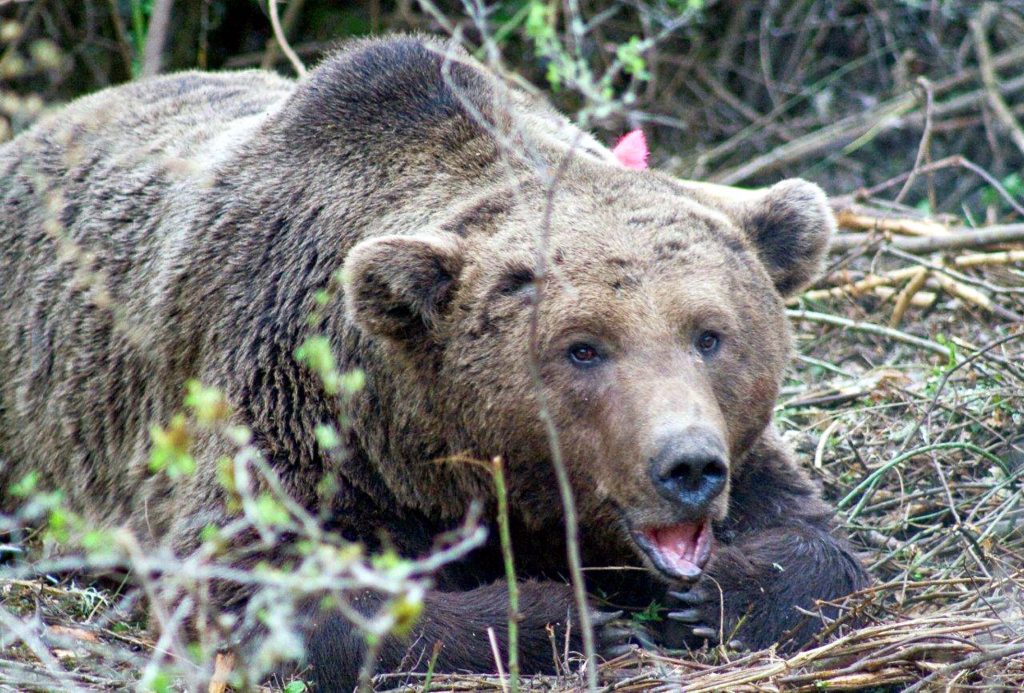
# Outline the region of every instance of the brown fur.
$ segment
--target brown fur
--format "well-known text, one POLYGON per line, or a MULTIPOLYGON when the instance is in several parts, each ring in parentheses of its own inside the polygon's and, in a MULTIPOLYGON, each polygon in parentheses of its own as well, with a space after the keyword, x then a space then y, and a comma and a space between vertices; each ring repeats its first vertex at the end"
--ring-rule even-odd
MULTIPOLYGON (((399 38, 353 44, 296 84, 260 73, 176 75, 109 90, 77 102, 0 150, 0 455, 4 488, 31 468, 103 524, 127 524, 144 536, 188 551, 203 525, 226 520, 214 462, 229 446, 216 440, 201 441, 198 473, 175 484, 147 471, 148 425, 166 421, 180 405, 182 383, 191 376, 223 389, 290 492, 308 508, 326 508, 331 526, 374 546, 382 527, 399 550, 413 556, 429 549, 432 536, 459 521, 471 500, 491 497, 490 480, 473 466, 435 463, 452 455, 507 459, 517 560, 524 582, 523 659, 527 672, 552 666, 544 625, 571 618, 558 496, 529 368, 531 316, 538 289, 536 355, 576 496, 587 565, 648 565, 630 537, 630 528, 686 522, 690 511, 653 490, 651 465, 666 431, 698 426, 723 443, 729 487, 702 510, 716 522, 717 547, 702 577, 677 600, 653 574, 593 581, 636 606, 665 599, 675 615, 658 635, 670 645, 699 643, 694 626, 718 626, 718 584, 723 587, 726 632, 745 616, 739 637, 754 646, 771 643, 799 624, 795 607, 844 594, 865 583, 863 570, 831 528, 828 509, 770 428, 771 411, 790 349, 782 298, 806 283, 817 269, 832 223, 822 192, 808 183, 790 180, 738 202, 658 174, 620 169, 605 149, 539 102, 506 87, 477 64, 424 39, 399 38), (345 301, 331 307, 325 324, 343 368, 363 368, 367 386, 344 410, 292 356, 307 335, 314 294, 344 265, 345 301), (317 451, 313 429, 344 414, 351 423, 350 455, 340 462, 317 451), (607 359, 584 372, 567 362, 566 349, 579 339, 599 343, 607 359), (708 359, 694 351, 694 338, 708 329, 721 334, 721 349, 708 359), (540 232, 548 235, 549 275, 535 277, 540 232), (82 281, 82 258, 60 255, 58 237, 81 249, 93 274, 82 281), (340 481, 335 495, 318 498, 317 482, 330 472, 340 481)), ((489 669, 493 658, 481 630, 504 627, 507 606, 497 545, 492 543, 440 575, 412 644, 422 649, 443 640, 439 669, 489 669)), ((363 641, 341 617, 310 608, 310 660, 324 689, 351 687, 363 641)), ((395 639, 382 648, 381 668, 400 666, 409 643, 395 639)))

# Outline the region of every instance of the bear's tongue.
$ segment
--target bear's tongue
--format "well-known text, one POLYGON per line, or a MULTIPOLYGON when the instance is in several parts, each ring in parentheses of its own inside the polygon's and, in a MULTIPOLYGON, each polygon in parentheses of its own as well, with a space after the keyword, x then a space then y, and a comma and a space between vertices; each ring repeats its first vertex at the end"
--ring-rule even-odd
POLYGON ((699 575, 710 554, 712 531, 709 521, 702 521, 659 528, 648 529, 645 533, 650 544, 657 552, 667 568, 681 577, 693 578, 699 575))

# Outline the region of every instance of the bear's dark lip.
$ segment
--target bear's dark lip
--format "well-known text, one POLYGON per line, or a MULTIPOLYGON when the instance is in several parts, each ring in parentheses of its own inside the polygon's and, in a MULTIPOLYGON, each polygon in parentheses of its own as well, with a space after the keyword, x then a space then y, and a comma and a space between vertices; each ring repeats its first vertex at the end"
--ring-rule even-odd
POLYGON ((713 532, 710 518, 705 517, 694 522, 682 523, 660 527, 647 527, 640 529, 631 529, 630 533, 635 544, 642 549, 645 555, 657 570, 670 579, 692 581, 702 574, 704 566, 710 558, 713 540, 713 532), (696 529, 697 537, 695 549, 695 561, 691 563, 692 569, 680 570, 667 559, 653 541, 652 536, 655 532, 676 527, 697 525, 696 529))

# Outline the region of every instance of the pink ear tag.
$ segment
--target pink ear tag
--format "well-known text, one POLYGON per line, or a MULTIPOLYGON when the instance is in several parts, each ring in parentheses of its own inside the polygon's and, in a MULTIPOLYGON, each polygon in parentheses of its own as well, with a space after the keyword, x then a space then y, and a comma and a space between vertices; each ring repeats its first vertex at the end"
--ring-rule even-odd
POLYGON ((643 170, 647 168, 647 162, 649 154, 645 137, 642 130, 636 129, 619 139, 612 151, 619 162, 628 169, 643 170))

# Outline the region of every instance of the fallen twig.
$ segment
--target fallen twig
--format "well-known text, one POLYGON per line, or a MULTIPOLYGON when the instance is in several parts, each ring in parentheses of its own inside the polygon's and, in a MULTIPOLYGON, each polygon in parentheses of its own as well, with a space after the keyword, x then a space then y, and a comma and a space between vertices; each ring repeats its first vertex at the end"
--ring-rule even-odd
POLYGON ((305 76, 307 71, 304 65, 290 45, 286 36, 280 20, 277 4, 278 0, 268 0, 269 12, 273 31, 281 50, 290 61, 297 74, 300 78, 305 76))
POLYGON ((913 175, 924 173, 931 173, 945 168, 956 167, 965 168, 979 176, 989 185, 1020 215, 1024 215, 1024 207, 1014 198, 1000 181, 985 169, 962 155, 953 155, 933 162, 911 171, 905 172, 890 179, 866 189, 860 190, 851 195, 843 195, 832 198, 832 206, 840 208, 856 200, 864 200, 875 196, 879 193, 903 182, 913 175))
POLYGON ((917 272, 913 275, 897 297, 889 325, 892 329, 898 327, 906 311, 909 307, 914 297, 924 286, 930 272, 925 268, 917 268, 917 272))
MULTIPOLYGON (((907 238, 893 238, 886 240, 887 244, 909 252, 920 253, 982 247, 989 245, 1020 242, 1024 241, 1024 223, 989 226, 973 230, 966 230, 942 236, 907 238)), ((856 247, 867 244, 877 237, 869 233, 838 234, 833 238, 829 252, 844 252, 856 247)))
POLYGON ((894 218, 890 216, 876 216, 844 207, 835 214, 838 227, 851 230, 883 231, 913 236, 929 237, 950 235, 950 230, 946 225, 924 219, 902 218, 894 218))
POLYGON ((921 348, 947 357, 949 353, 948 348, 934 341, 914 336, 898 330, 872 323, 862 322, 827 314, 799 309, 788 309, 786 312, 788 317, 795 320, 806 320, 835 326, 884 337, 921 348))
POLYGON ((990 23, 998 11, 998 5, 986 1, 969 23, 974 40, 981 78, 987 92, 988 100, 994 114, 1008 131, 1014 144, 1024 153, 1024 131, 1000 93, 998 80, 992 62, 991 49, 986 34, 990 23))

